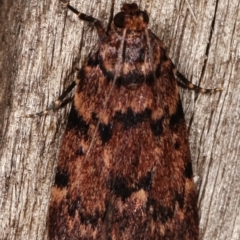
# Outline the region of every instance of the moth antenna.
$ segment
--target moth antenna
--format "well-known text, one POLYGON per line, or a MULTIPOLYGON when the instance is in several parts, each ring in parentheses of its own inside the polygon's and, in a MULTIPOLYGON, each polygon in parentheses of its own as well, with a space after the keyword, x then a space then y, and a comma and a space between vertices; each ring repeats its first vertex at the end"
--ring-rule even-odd
POLYGON ((116 69, 113 81, 109 92, 103 105, 102 113, 100 113, 100 116, 95 129, 94 132, 92 139, 86 154, 85 159, 85 161, 88 157, 96 139, 96 135, 100 124, 101 119, 101 115, 104 114, 105 111, 107 107, 107 105, 111 95, 116 83, 116 80, 119 75, 121 68, 121 64, 123 60, 123 52, 124 42, 126 34, 127 29, 124 29, 123 32, 122 38, 118 54, 116 66, 116 69))

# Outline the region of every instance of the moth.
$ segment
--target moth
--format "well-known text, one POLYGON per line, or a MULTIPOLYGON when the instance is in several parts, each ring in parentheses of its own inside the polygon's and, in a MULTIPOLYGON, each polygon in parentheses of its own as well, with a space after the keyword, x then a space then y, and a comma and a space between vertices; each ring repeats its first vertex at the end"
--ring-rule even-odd
MULTIPOLYGON (((194 185, 187 130, 180 98, 178 85, 203 93, 211 93, 222 90, 221 88, 209 89, 203 89, 189 82, 175 67, 171 60, 167 55, 163 42, 148 28, 149 17, 146 11, 141 11, 136 3, 123 4, 120 12, 115 15, 111 29, 106 32, 99 20, 78 11, 66 2, 67 9, 78 15, 78 18, 94 25, 99 37, 95 47, 79 71, 76 79, 63 94, 51 107, 37 115, 41 116, 60 106, 70 91, 76 86, 76 90, 66 129, 60 150, 54 185, 52 189, 48 223, 49 239, 97 239, 128 240, 146 239, 197 240, 199 233, 198 226, 199 222, 196 191, 194 185)), ((36 115, 27 115, 32 117, 36 115)))

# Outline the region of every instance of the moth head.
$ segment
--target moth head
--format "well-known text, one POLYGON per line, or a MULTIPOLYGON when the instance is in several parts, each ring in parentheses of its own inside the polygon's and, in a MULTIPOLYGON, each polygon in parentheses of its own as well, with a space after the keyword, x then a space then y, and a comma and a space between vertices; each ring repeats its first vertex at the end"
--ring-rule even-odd
POLYGON ((121 28, 127 28, 134 31, 140 31, 147 27, 147 25, 149 21, 149 17, 146 11, 141 11, 136 3, 128 4, 126 3, 122 5, 121 12, 117 13, 114 18, 114 23, 116 27, 121 28))

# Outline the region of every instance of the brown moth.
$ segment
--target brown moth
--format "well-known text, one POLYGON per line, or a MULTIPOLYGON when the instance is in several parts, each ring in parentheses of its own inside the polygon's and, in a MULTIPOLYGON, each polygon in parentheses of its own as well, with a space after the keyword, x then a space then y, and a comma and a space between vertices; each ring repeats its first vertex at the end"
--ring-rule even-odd
POLYGON ((50 110, 59 106, 76 84, 76 91, 67 126, 63 139, 60 151, 55 181, 52 191, 48 223, 49 233, 49 239, 136 240, 140 239, 197 240, 199 232, 198 223, 197 195, 195 189, 188 140, 188 135, 178 89, 178 85, 200 92, 213 92, 222 90, 221 88, 211 89, 203 89, 194 85, 175 69, 174 65, 167 55, 163 42, 148 29, 149 15, 144 11, 140 10, 136 3, 123 4, 121 11, 115 15, 111 30, 106 32, 99 20, 79 12, 67 3, 66 6, 81 19, 93 24, 98 32, 99 38, 95 48, 79 71, 76 80, 50 108, 36 115, 46 115, 50 110))

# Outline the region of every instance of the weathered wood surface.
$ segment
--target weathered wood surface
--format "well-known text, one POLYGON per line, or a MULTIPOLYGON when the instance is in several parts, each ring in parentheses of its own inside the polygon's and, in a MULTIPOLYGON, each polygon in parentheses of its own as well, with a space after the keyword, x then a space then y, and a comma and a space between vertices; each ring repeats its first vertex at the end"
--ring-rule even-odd
MULTIPOLYGON (((46 239, 46 222, 50 192, 59 147, 66 122, 69 107, 49 116, 38 119, 20 119, 21 114, 40 111, 50 104, 74 78, 74 66, 80 66, 96 40, 96 32, 90 29, 73 14, 62 9, 59 1, 23 1, 1 0, 0 5, 0 127, 1 140, 0 151, 0 210, 0 239, 46 239)), ((194 83, 209 88, 222 85, 225 91, 212 95, 198 95, 193 92, 182 91, 182 97, 190 134, 190 143, 193 164, 199 190, 199 203, 201 239, 206 240, 212 239, 223 240, 227 239, 236 240, 240 239, 240 123, 239 119, 240 107, 239 102, 240 82, 240 0, 228 2, 223 0, 215 1, 153 0, 137 1, 150 15, 150 28, 164 41, 170 56, 180 71, 194 83), (188 11, 190 5, 195 16, 188 11)), ((112 1, 101 0, 97 1, 72 0, 71 4, 81 11, 99 18, 107 27, 112 6, 112 1)), ((119 12, 121 1, 115 1, 114 12, 119 12)))

